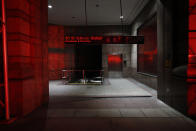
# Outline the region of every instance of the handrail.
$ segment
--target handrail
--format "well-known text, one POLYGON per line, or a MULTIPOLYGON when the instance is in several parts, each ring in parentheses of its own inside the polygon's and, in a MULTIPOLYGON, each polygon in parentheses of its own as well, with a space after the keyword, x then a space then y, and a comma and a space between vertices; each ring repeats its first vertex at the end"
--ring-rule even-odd
MULTIPOLYGON (((101 84, 103 84, 104 77, 103 79, 104 72, 103 74, 104 70, 83 70, 85 69, 81 70, 67 70, 63 69, 62 72, 62 79, 64 79, 68 81, 65 83, 69 83, 72 79, 74 75, 74 71, 76 73, 80 72, 81 73, 81 77, 80 77, 82 81, 82 84, 87 84, 86 80, 87 81, 88 81, 87 77, 88 75, 86 74, 91 73, 98 73, 99 77, 101 80, 101 84)), ((98 78, 97 76, 96 78, 98 78)))

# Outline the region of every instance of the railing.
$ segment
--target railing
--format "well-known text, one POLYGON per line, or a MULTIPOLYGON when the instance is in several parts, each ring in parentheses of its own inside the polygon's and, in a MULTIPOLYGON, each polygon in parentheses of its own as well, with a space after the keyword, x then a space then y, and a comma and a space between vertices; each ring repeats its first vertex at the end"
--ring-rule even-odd
POLYGON ((94 84, 98 85, 99 83, 99 85, 103 84, 104 80, 104 71, 102 70, 62 70, 62 79, 64 80, 64 84, 94 84))

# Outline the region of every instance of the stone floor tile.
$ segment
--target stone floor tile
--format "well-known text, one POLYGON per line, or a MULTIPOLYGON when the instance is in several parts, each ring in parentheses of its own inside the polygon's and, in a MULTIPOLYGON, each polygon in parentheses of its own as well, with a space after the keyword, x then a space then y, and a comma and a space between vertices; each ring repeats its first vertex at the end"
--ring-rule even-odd
POLYGON ((120 109, 121 115, 124 117, 145 117, 143 112, 139 109, 120 109))
POLYGON ((122 117, 120 111, 117 109, 101 109, 97 111, 97 116, 100 117, 122 117))
POLYGON ((96 110, 82 109, 80 110, 76 110, 74 114, 75 117, 96 117, 97 115, 97 111, 96 110))
POLYGON ((144 108, 140 110, 143 112, 146 117, 171 117, 169 115, 160 109, 146 109, 144 108))
POLYGON ((74 109, 49 109, 47 115, 49 117, 53 117, 51 118, 58 117, 56 118, 63 117, 73 117, 74 115, 74 109))

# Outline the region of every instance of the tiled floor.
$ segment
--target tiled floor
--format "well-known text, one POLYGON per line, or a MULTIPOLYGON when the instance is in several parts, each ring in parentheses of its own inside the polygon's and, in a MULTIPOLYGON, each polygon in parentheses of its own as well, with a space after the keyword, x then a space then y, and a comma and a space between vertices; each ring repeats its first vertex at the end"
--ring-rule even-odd
POLYGON ((134 109, 125 108, 117 109, 113 108, 115 109, 49 109, 47 112, 47 116, 48 118, 73 117, 82 117, 86 118, 93 117, 105 117, 103 118, 112 117, 128 117, 147 117, 145 118, 152 117, 164 117, 162 118, 168 117, 166 118, 175 117, 183 117, 183 115, 169 108, 158 108, 156 109, 152 108, 134 109))
POLYGON ((141 88, 140 87, 140 86, 126 79, 121 78, 117 79, 113 78, 114 79, 107 79, 104 81, 108 81, 109 84, 99 85, 67 85, 63 84, 63 81, 50 81, 50 96, 70 96, 87 97, 116 97, 135 96, 151 96, 151 94, 141 88))
POLYGON ((130 78, 129 81, 139 86, 143 89, 152 94, 152 97, 121 97, 103 98, 77 97, 69 97, 62 95, 56 95, 50 96, 50 100, 49 104, 41 107, 33 112, 29 115, 21 119, 10 125, 0 125, 0 131, 15 131, 13 130, 22 131, 131 131, 129 130, 138 131, 195 131, 196 127, 195 122, 186 117, 180 113, 171 108, 156 98, 156 91, 153 90, 142 84, 137 82, 130 78))

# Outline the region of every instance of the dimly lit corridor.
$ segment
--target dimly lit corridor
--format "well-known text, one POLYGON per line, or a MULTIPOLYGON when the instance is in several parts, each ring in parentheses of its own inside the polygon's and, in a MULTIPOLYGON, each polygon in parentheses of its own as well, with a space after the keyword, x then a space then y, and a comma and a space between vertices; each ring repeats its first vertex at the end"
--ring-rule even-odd
POLYGON ((196 0, 183 0, 179 1, 171 0, 0 0, 1 13, 0 18, 0 98, 0 131, 7 131, 17 130, 22 131, 65 131, 139 131, 196 131, 196 67, 196 42, 196 0))

